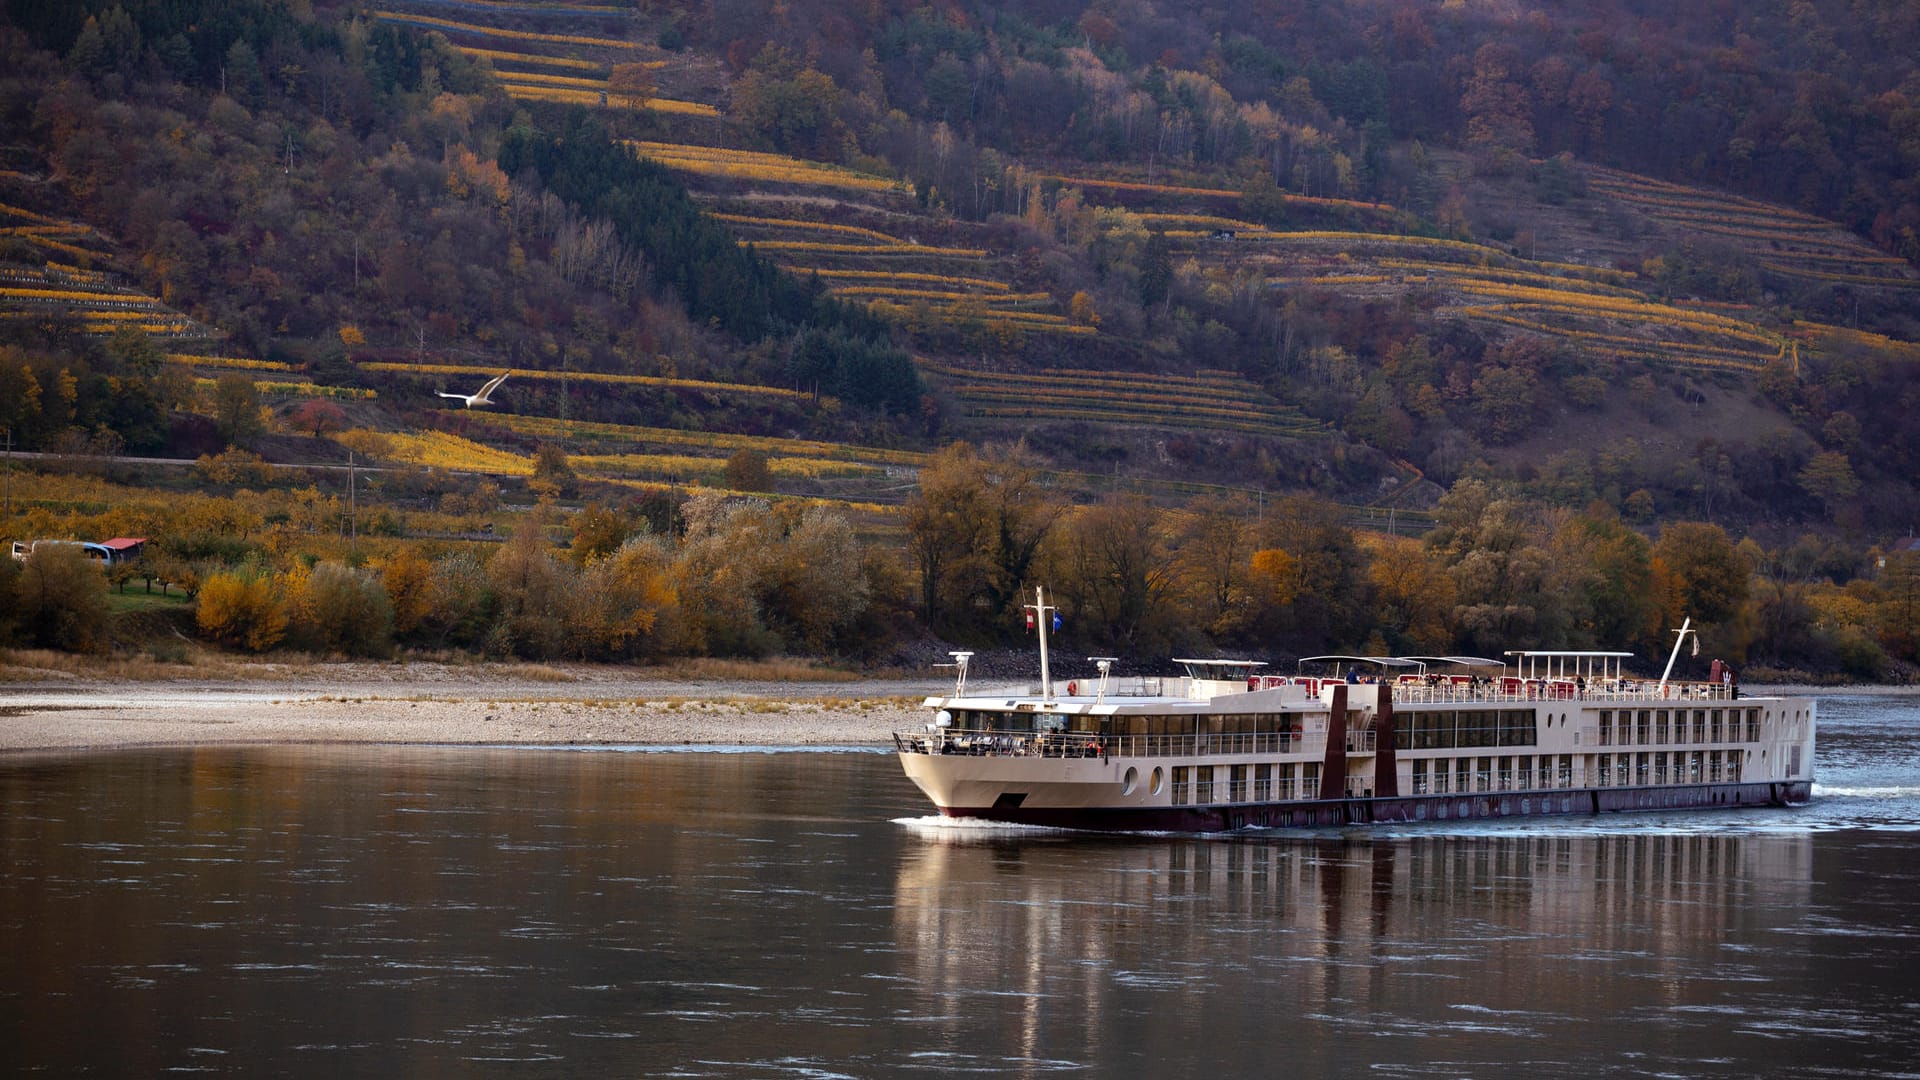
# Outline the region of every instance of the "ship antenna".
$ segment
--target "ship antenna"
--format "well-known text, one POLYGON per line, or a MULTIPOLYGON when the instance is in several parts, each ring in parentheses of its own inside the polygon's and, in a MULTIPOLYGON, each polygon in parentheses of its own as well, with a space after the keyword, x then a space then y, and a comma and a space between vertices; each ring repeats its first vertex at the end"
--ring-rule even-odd
POLYGON ((970 651, 953 651, 948 654, 953 658, 953 665, 956 669, 956 684, 953 697, 964 697, 970 657, 975 654, 970 651))
POLYGON ((1095 664, 1100 674, 1100 679, 1096 696, 1096 704, 1102 703, 1109 684, 1111 666, 1116 662, 1117 658, 1111 657, 1089 657, 1088 659, 1095 664))
POLYGON ((1676 641, 1659 684, 1659 691, 1661 695, 1665 695, 1669 676, 1682 646, 1689 632, 1694 634, 1697 642, 1697 632, 1691 629, 1690 616, 1683 620, 1683 626, 1672 631, 1677 634, 1676 641))

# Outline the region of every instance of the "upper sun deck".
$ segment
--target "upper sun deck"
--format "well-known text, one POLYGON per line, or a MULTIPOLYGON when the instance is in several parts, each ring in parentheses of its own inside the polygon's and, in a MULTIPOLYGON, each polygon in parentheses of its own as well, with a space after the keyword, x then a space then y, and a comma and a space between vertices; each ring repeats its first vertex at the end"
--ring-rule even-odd
POLYGON ((1049 694, 1037 686, 996 693, 973 692, 927 697, 927 706, 1064 715, 1107 715, 1155 711, 1254 712, 1327 707, 1337 685, 1347 685, 1350 704, 1357 706, 1377 700, 1379 687, 1391 687, 1391 700, 1400 708, 1415 705, 1515 705, 1538 702, 1607 704, 1728 701, 1737 698, 1738 686, 1729 682, 1658 680, 1616 675, 1560 677, 1405 673, 1388 678, 1357 676, 1351 684, 1343 677, 1248 675, 1243 682, 1187 676, 1066 680, 1049 694))

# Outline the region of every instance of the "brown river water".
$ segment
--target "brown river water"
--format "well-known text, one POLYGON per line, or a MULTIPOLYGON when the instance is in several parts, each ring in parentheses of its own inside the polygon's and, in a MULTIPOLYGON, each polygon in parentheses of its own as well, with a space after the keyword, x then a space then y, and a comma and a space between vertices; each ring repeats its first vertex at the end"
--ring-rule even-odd
POLYGON ((1816 801, 1807 808, 1638 815, 1360 831, 1101 837, 940 824, 886 752, 291 747, 132 751, 0 757, 0 1074, 424 1075, 757 1077, 990 1076, 1910 1076, 1920 1072, 1920 696, 1823 699, 1816 801))

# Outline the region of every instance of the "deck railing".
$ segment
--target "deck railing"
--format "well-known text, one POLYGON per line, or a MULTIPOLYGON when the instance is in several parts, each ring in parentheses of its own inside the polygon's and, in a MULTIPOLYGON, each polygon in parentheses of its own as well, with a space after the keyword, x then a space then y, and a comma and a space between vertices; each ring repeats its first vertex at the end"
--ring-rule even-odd
MULTIPOLYGON (((1309 754, 1321 754, 1325 747, 1325 733, 1168 735, 1136 735, 1106 736, 1078 733, 1034 734, 985 730, 950 729, 928 733, 894 733, 895 748, 902 753, 1061 758, 1102 757, 1168 757, 1309 754)), ((1372 733, 1350 733, 1350 749, 1355 735, 1365 734, 1370 750, 1372 733)))
POLYGON ((1720 701, 1735 700, 1737 687, 1726 683, 1670 682, 1663 689, 1656 680, 1598 680, 1585 684, 1569 680, 1520 679, 1510 677, 1460 683, 1439 677, 1432 681, 1410 679, 1391 684, 1395 704, 1570 701, 1596 702, 1622 700, 1720 701))

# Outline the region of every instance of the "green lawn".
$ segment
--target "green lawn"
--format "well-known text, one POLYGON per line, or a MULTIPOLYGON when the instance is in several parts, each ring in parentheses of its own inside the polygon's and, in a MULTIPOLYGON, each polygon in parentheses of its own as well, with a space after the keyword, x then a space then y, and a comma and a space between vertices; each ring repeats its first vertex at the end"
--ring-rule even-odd
POLYGON ((117 613, 148 611, 171 611, 189 606, 192 601, 181 592, 173 592, 169 595, 163 595, 157 591, 151 594, 145 593, 143 584, 135 582, 128 585, 125 593, 110 589, 108 595, 108 606, 110 611, 117 613))

